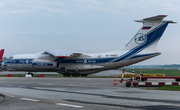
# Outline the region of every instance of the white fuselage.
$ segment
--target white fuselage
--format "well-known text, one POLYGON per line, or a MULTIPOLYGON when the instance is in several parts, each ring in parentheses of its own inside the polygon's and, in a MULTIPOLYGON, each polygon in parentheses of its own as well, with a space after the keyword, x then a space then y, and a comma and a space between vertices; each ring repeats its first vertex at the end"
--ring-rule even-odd
POLYGON ((38 72, 58 72, 63 74, 64 73, 68 72, 72 74, 73 73, 77 72, 81 74, 89 74, 105 70, 113 69, 117 69, 126 65, 126 66, 129 65, 145 60, 158 55, 161 54, 158 52, 142 54, 138 54, 127 60, 121 59, 120 61, 120 59, 125 53, 129 53, 128 52, 127 50, 123 50, 118 52, 116 51, 101 53, 89 54, 83 55, 76 57, 70 57, 65 59, 61 61, 58 61, 58 58, 51 59, 49 54, 44 54, 44 52, 33 54, 21 54, 12 56, 12 59, 5 62, 2 64, 10 71, 19 71, 38 72), (43 62, 41 63, 40 62, 41 67, 37 67, 32 63, 37 59, 43 59, 39 61, 43 62), (44 57, 45 58, 47 57, 53 61, 47 62, 49 61, 44 61, 44 57), (44 62, 45 63, 53 64, 54 65, 49 65, 50 67, 47 65, 42 66, 44 62))

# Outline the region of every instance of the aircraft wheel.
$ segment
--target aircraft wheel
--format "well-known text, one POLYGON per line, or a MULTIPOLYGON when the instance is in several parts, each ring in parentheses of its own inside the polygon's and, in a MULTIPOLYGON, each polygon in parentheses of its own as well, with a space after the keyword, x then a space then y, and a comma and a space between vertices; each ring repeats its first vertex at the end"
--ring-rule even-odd
POLYGON ((73 73, 72 76, 77 77, 81 76, 80 75, 79 73, 73 73))
POLYGON ((70 73, 65 73, 64 72, 63 77, 70 77, 70 73))
POLYGON ((82 77, 87 77, 89 75, 85 74, 81 74, 82 77))
POLYGON ((128 82, 127 84, 126 82, 126 87, 130 87, 131 85, 132 84, 128 82))

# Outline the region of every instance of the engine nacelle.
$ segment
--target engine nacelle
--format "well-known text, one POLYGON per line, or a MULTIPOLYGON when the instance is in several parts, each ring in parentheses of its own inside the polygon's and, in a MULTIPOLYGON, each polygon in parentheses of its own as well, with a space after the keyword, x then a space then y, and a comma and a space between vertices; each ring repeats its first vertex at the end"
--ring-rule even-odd
POLYGON ((36 59, 32 61, 32 66, 37 69, 50 69, 57 68, 57 62, 50 61, 48 60, 36 59))

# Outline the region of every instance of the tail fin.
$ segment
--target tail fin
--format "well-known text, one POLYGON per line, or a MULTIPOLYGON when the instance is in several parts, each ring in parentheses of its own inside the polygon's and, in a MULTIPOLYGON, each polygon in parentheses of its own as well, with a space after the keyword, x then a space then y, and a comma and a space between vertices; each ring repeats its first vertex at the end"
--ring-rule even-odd
POLYGON ((142 49, 146 48, 150 46, 156 47, 156 45, 160 39, 166 28, 169 22, 170 23, 176 23, 170 20, 162 20, 168 15, 159 15, 157 16, 151 17, 140 20, 134 20, 137 22, 143 22, 143 25, 137 33, 130 41, 125 47, 125 49, 131 50, 132 49, 142 49))
POLYGON ((1 49, 0 54, 0 62, 1 62, 3 57, 4 51, 4 49, 1 49))

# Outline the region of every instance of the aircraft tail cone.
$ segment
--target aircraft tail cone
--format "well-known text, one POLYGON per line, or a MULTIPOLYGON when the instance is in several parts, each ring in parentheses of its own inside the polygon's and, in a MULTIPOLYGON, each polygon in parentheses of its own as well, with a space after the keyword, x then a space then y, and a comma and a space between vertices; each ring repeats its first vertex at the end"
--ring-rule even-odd
POLYGON ((117 80, 115 75, 114 84, 115 85, 117 85, 117 80))

